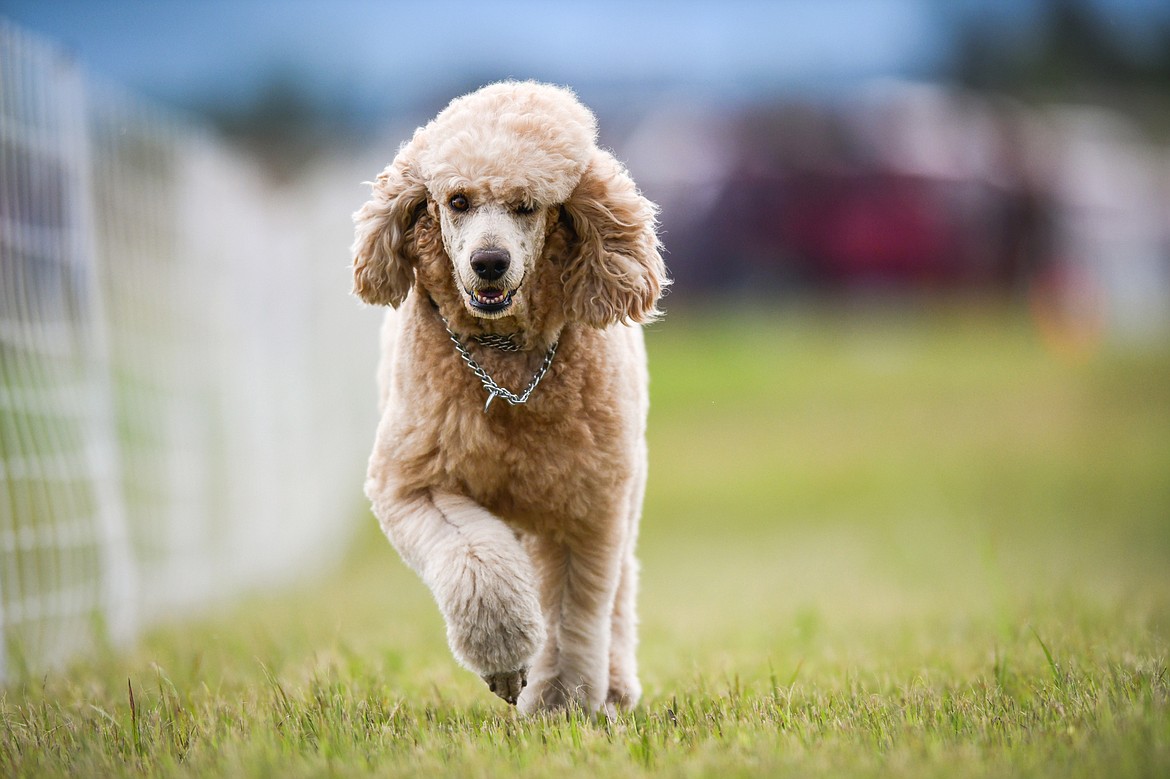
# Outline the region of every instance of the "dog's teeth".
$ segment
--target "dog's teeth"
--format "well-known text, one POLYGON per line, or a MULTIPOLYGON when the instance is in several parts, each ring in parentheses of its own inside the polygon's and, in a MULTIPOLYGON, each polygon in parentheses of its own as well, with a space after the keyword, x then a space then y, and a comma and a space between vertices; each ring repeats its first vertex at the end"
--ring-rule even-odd
POLYGON ((510 304, 513 292, 506 289, 497 289, 475 290, 467 289, 466 292, 471 303, 480 307, 487 307, 487 310, 491 310, 498 311, 510 304))

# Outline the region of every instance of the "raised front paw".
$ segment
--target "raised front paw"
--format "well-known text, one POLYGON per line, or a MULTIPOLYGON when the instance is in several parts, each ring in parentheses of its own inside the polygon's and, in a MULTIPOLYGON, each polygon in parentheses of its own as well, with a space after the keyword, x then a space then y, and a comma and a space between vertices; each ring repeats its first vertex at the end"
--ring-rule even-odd
POLYGON ((525 579, 505 570, 497 570, 482 563, 473 569, 470 565, 459 578, 451 575, 437 594, 447 622, 448 643, 459 663, 486 679, 508 673, 519 674, 519 669, 527 669, 545 641, 545 625, 534 588, 525 579))
POLYGON ((482 677, 488 685, 490 690, 509 704, 515 705, 523 688, 528 684, 526 667, 519 670, 493 674, 487 674, 482 677))
POLYGON ((491 679, 514 675, 517 679, 524 675, 532 659, 543 643, 545 636, 544 626, 535 608, 515 608, 512 612, 499 605, 484 608, 482 600, 475 603, 463 614, 455 618, 448 617, 448 642, 460 663, 478 674, 491 684, 491 679))

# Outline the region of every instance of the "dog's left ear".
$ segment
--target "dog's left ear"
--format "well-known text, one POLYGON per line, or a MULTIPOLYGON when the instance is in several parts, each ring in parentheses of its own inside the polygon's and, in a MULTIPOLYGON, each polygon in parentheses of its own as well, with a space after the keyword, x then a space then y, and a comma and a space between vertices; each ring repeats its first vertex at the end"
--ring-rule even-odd
POLYGON ((425 209, 427 191, 414 172, 413 142, 402 149, 391 164, 373 181, 371 198, 354 216, 356 230, 353 251, 354 292, 369 304, 397 306, 406 298, 414 282, 417 249, 414 239, 414 226, 425 209))
POLYGON ((579 183, 562 207, 572 235, 562 276, 565 289, 565 307, 568 318, 601 328, 623 321, 640 323, 652 321, 660 315, 657 305, 661 293, 670 282, 660 251, 661 247, 656 232, 656 206, 640 194, 624 167, 608 152, 598 149, 579 183))

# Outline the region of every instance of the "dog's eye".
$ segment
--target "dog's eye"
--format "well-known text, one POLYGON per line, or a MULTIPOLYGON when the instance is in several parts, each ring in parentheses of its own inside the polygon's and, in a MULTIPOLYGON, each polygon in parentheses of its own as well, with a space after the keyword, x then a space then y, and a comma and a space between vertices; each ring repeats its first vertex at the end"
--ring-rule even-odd
POLYGON ((536 207, 533 205, 525 203, 521 203, 514 208, 515 213, 522 215, 531 215, 536 211, 536 207))
POLYGON ((449 205, 452 210, 459 212, 464 212, 468 210, 470 206, 470 202, 466 196, 461 193, 459 194, 453 195, 449 201, 449 205))

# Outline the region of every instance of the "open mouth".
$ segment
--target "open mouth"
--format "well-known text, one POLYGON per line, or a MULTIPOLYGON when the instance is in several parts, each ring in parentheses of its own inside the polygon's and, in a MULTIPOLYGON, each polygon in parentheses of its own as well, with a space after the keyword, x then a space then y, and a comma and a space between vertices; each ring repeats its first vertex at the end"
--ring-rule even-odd
POLYGON ((511 304, 515 290, 509 290, 489 288, 468 291, 469 303, 475 309, 487 313, 496 313, 507 309, 511 304))

